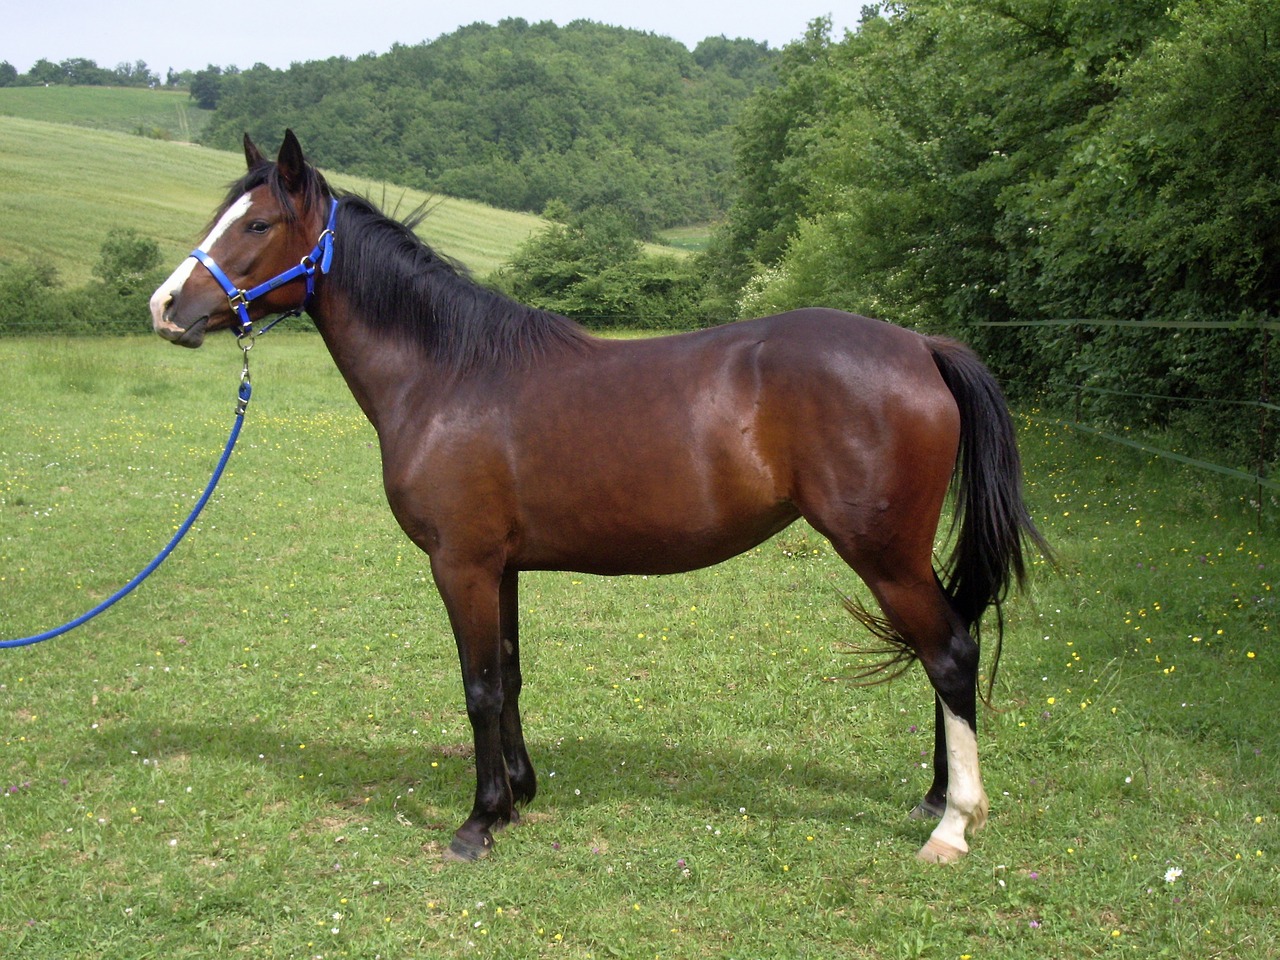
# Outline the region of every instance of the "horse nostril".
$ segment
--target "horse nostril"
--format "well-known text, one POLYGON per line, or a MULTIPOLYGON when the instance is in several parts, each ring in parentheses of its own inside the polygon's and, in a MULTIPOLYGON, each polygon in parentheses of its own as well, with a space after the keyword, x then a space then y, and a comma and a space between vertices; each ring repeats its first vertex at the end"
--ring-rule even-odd
POLYGON ((153 325, 158 325, 165 320, 175 301, 176 293, 158 289, 153 295, 149 304, 152 317, 153 325))

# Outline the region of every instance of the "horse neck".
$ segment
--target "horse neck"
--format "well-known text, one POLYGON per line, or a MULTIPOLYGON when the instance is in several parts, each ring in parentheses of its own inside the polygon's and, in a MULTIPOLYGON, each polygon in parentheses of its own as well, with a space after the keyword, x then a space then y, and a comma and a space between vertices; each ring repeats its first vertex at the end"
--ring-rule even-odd
POLYGON ((397 422, 397 412, 402 410, 410 395, 438 381, 422 353, 391 337, 379 333, 353 313, 341 294, 325 290, 318 295, 315 307, 309 311, 335 363, 363 412, 381 436, 390 423, 397 422))

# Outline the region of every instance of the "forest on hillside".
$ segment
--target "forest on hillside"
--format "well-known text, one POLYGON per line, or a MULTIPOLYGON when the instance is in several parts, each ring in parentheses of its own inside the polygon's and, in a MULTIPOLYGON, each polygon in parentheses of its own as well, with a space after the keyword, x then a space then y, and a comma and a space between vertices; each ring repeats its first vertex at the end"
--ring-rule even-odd
POLYGON ((277 142, 285 127, 293 127, 320 165, 513 209, 541 213, 552 200, 579 212, 602 204, 624 211, 645 236, 660 227, 709 220, 723 215, 731 199, 732 129, 750 95, 770 81, 777 52, 756 41, 707 38, 692 51, 671 38, 579 20, 564 27, 512 18, 493 25, 477 23, 427 43, 395 46, 385 54, 295 64, 285 71, 260 65, 237 73, 212 68, 193 79, 193 95, 215 108, 203 139, 208 146, 236 149, 245 130, 261 142, 277 142))

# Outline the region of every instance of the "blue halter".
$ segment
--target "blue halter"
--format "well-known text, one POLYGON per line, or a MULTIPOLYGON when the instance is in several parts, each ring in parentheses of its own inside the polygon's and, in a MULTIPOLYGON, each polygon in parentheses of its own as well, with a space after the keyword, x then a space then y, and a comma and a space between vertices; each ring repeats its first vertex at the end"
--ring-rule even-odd
POLYGON ((255 335, 247 306, 254 300, 284 285, 300 278, 306 278, 306 295, 299 306, 282 314, 272 324, 288 317, 301 315, 313 295, 317 268, 322 275, 328 273, 332 262, 336 220, 339 204, 338 198, 331 198, 327 224, 312 251, 295 266, 247 291, 237 287, 209 255, 197 248, 190 255, 206 268, 228 296, 230 305, 240 318, 240 326, 236 337, 251 337, 255 335))

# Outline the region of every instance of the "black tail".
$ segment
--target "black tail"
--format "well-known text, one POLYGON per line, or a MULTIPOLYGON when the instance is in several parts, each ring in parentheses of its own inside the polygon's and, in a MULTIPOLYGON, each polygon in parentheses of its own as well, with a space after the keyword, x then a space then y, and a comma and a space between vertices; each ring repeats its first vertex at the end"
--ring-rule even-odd
POLYGON ((1034 525, 1022 497, 1022 474, 1014 427, 1004 396, 993 376, 970 349, 956 341, 930 337, 934 361, 960 409, 961 433, 955 476, 955 514, 953 525, 960 532, 942 571, 943 588, 976 641, 984 612, 994 606, 997 614, 997 641, 991 672, 992 684, 998 664, 1003 623, 1000 610, 1011 583, 1023 587, 1026 575, 1025 553, 1033 546, 1049 557, 1049 546, 1034 525))

